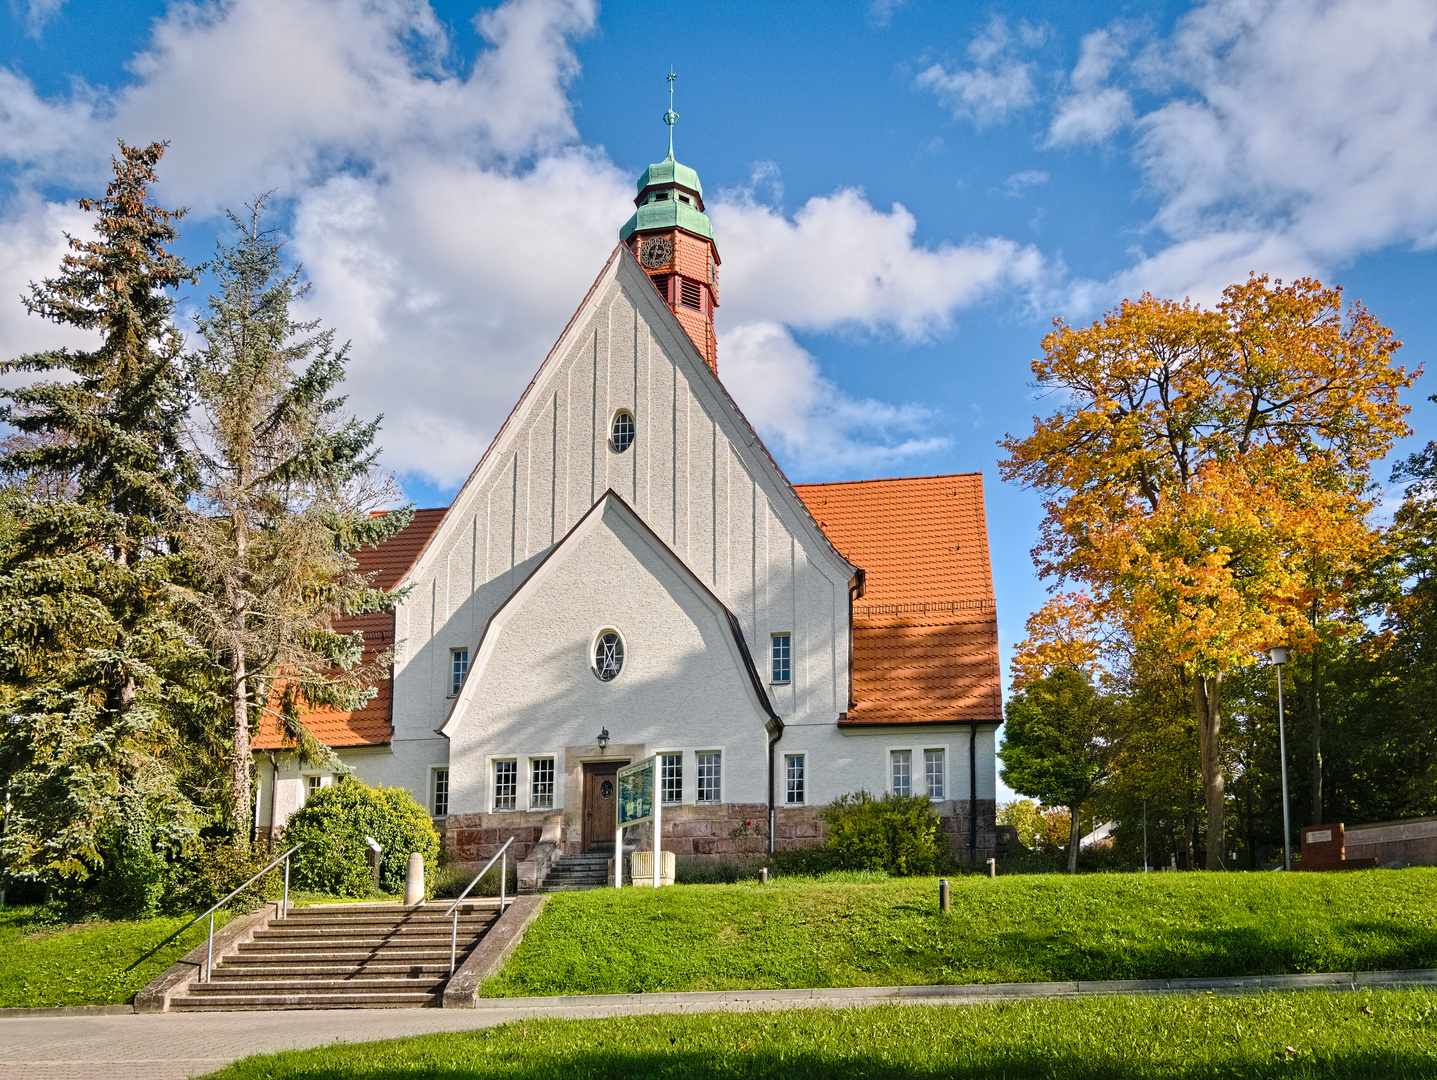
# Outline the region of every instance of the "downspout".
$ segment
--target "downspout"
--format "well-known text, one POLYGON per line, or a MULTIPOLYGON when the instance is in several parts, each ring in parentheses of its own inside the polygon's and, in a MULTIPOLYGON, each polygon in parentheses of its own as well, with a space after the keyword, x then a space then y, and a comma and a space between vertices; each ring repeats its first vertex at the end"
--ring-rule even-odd
POLYGON ((268 850, 272 855, 274 846, 274 837, 277 795, 277 782, 278 776, 276 755, 270 750, 267 754, 272 767, 271 808, 269 817, 268 840, 268 850))
POLYGON ((970 780, 970 811, 969 846, 970 865, 976 865, 977 823, 978 806, 976 754, 976 738, 978 723, 970 723, 970 744, 969 748, 970 780))
POLYGON ((866 572, 858 567, 848 589, 849 613, 848 636, 848 679, 849 683, 848 706, 851 710, 856 704, 856 698, 854 686, 854 602, 866 593, 866 572))
POLYGON ((776 798, 776 781, 775 772, 776 746, 783 734, 784 728, 781 723, 776 725, 770 725, 770 737, 768 743, 768 852, 771 857, 775 852, 776 798))

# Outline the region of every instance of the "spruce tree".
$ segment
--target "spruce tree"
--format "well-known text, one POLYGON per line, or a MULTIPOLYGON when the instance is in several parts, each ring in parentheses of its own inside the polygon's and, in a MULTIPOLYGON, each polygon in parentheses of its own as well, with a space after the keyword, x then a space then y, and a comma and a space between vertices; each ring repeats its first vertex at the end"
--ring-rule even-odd
POLYGON ((324 752, 302 721, 307 707, 357 708, 373 696, 375 681, 386 676, 387 655, 363 662, 363 635, 336 632, 334 622, 343 616, 390 609, 398 598, 370 587, 347 552, 364 543, 375 544, 408 524, 408 510, 375 516, 369 510, 395 493, 375 471, 377 419, 366 422, 344 415, 345 398, 332 394, 344 377, 347 347, 336 348, 334 331, 292 318, 289 306, 306 293, 298 268, 282 271, 280 239, 263 225, 264 196, 252 203, 247 220, 229 215, 240 236, 232 246, 219 245, 211 269, 219 287, 197 325, 206 347, 192 359, 199 418, 195 451, 201 486, 184 511, 183 543, 193 560, 196 586, 183 592, 191 626, 226 668, 225 689, 232 741, 230 777, 237 843, 249 837, 251 727, 269 713, 307 758, 324 752))
POLYGON ((95 214, 95 239, 71 238, 58 275, 32 286, 24 305, 35 316, 98 334, 96 348, 46 350, 0 365, 0 371, 36 373, 38 381, 3 392, 1 418, 14 430, 0 461, 13 486, 5 498, 0 545, 0 770, 10 782, 11 811, 0 847, 0 862, 11 876, 57 882, 81 880, 102 869, 135 885, 124 899, 141 907, 153 904, 159 856, 193 834, 202 814, 182 781, 179 762, 196 748, 183 723, 204 705, 205 680, 212 665, 166 603, 170 584, 182 568, 169 509, 193 487, 195 471, 181 445, 188 403, 182 338, 172 322, 176 289, 198 274, 170 250, 182 212, 162 209, 149 198, 163 144, 137 148, 122 144, 105 197, 79 200, 82 209, 95 214))

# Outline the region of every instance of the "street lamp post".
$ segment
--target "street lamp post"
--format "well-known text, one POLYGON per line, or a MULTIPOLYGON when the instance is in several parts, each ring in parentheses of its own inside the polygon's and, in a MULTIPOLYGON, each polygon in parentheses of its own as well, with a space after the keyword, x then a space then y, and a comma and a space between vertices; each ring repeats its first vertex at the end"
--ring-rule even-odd
POLYGON ((1282 667, 1287 660, 1290 649, 1285 646, 1275 646, 1267 650, 1268 662, 1277 669, 1279 720, 1279 745, 1280 749, 1283 825, 1284 869, 1291 872, 1290 819, 1284 720, 1283 714, 1282 667))

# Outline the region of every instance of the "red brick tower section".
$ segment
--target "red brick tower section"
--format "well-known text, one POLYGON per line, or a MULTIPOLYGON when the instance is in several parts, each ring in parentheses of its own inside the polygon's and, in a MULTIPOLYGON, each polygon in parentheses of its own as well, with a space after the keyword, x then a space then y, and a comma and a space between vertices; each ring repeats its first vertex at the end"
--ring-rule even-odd
POLYGON ((649 167, 640 179, 635 212, 620 234, 710 367, 717 373, 717 350, 713 322, 714 309, 718 306, 718 267, 721 262, 712 235, 712 227, 703 207, 702 189, 696 172, 670 158, 649 167))

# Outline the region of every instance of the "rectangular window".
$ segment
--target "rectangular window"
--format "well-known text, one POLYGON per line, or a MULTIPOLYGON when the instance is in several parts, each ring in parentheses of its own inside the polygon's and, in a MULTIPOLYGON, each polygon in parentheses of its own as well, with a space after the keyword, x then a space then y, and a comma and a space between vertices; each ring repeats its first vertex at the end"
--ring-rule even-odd
POLYGON ((697 754, 697 801, 701 803, 716 803, 721 801, 721 752, 702 752, 697 754))
POLYGON ((927 792, 930 799, 946 799, 945 788, 945 773, 944 750, 928 750, 924 751, 927 792))
POLYGON ((700 283, 681 278, 681 301, 684 306, 696 309, 701 308, 702 298, 700 283))
POLYGON ((514 810, 517 806, 517 762, 512 760, 494 762, 494 810, 514 810))
POLYGON ((682 753, 674 753, 660 755, 661 796, 663 804, 676 804, 681 802, 683 797, 682 782, 682 753))
POLYGON ((319 775, 311 775, 306 778, 306 790, 305 794, 306 802, 320 790, 322 785, 322 777, 319 775))
POLYGON ((772 635, 771 660, 771 682, 775 684, 788 684, 791 679, 791 635, 786 633, 772 635))
POLYGON ((433 786, 432 815, 436 817, 448 816, 448 768, 443 768, 433 769, 433 786))
POLYGON ((911 792, 911 751, 891 751, 891 766, 892 788, 893 794, 901 796, 909 796, 911 792))
POLYGON ((531 809, 547 809, 554 807, 555 769, 555 762, 553 758, 541 758, 531 760, 531 809))
POLYGON ((805 755, 786 755, 785 760, 786 792, 786 803, 791 804, 802 804, 805 800, 805 755))
POLYGON ((469 652, 467 648, 451 649, 452 664, 451 669, 452 675, 450 696, 457 696, 463 684, 467 671, 469 652))

